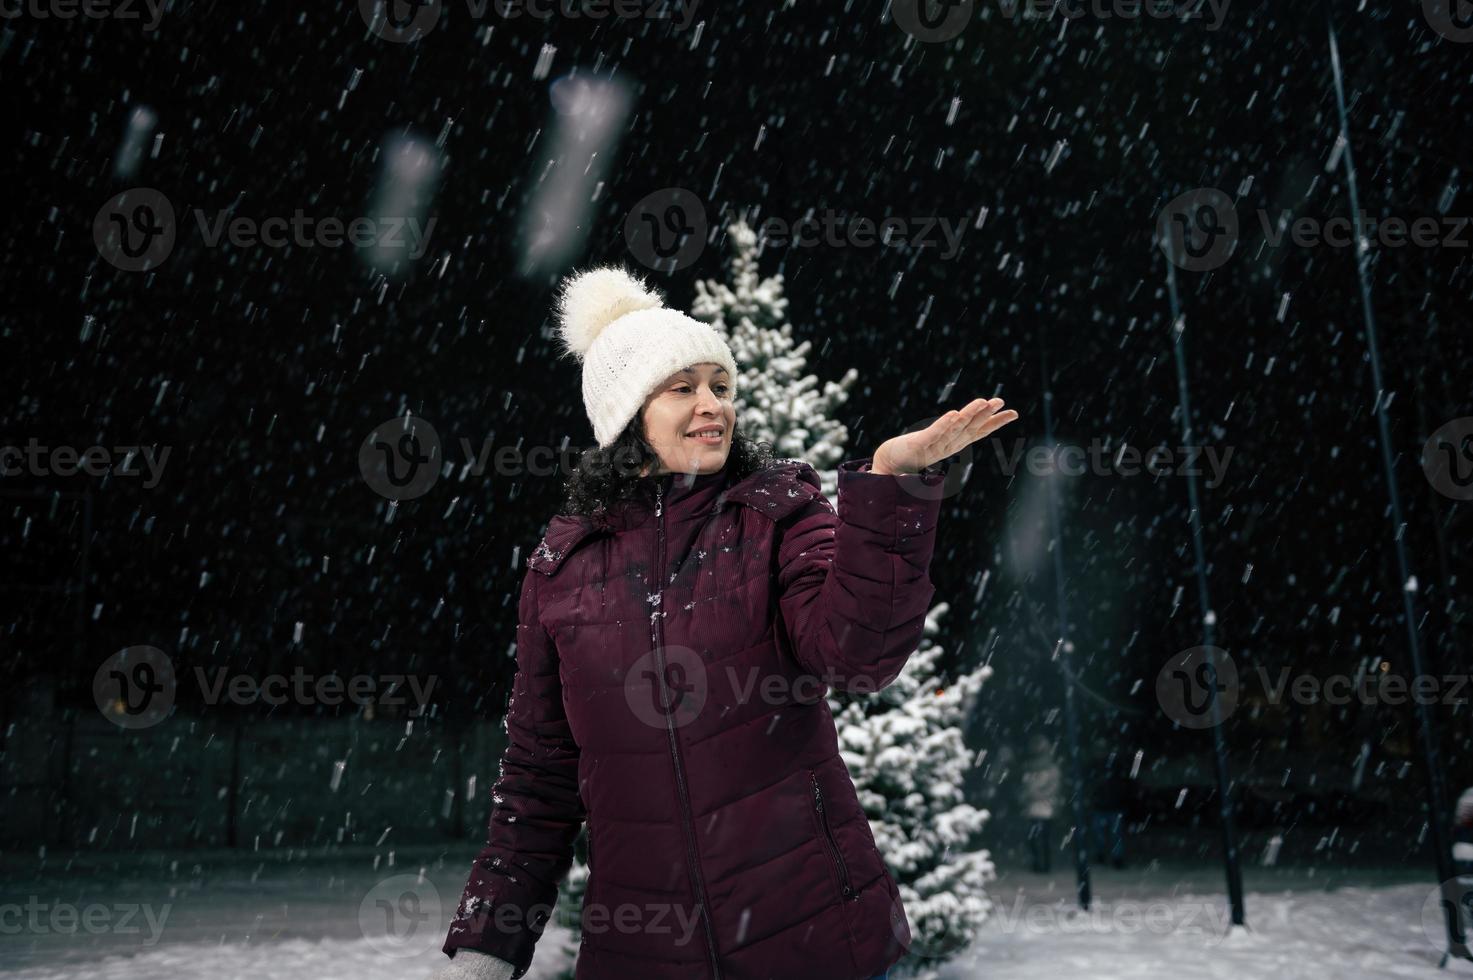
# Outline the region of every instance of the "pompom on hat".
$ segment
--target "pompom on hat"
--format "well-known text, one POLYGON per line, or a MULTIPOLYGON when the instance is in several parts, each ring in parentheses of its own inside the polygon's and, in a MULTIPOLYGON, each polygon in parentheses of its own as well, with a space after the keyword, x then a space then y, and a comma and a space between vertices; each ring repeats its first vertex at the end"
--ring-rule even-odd
POLYGON ((1456 806, 1455 819, 1458 825, 1465 827, 1473 827, 1473 786, 1463 792, 1456 806))
POLYGON ((721 365, 728 372, 731 395, 736 393, 736 364, 730 348, 711 325, 664 306, 662 294, 641 279, 618 267, 599 267, 566 277, 556 299, 556 318, 564 356, 573 355, 582 363, 582 395, 599 448, 608 448, 640 410, 646 398, 671 374, 699 363, 710 362, 721 365))

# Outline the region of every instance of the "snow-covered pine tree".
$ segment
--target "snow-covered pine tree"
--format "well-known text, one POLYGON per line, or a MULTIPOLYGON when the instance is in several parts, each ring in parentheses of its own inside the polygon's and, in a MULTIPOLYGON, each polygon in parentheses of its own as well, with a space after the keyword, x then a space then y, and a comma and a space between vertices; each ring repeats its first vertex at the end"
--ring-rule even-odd
POLYGON ((979 834, 991 814, 966 802, 961 789, 971 758, 961 732, 991 669, 985 665, 946 682, 937 666, 944 650, 934 639, 950 604, 942 602, 928 611, 922 641, 895 682, 878 694, 841 701, 831 697, 841 751, 875 835, 877 848, 895 877, 912 934, 911 953, 891 970, 892 977, 934 978, 938 964, 968 946, 993 908, 985 888, 997 875, 988 850, 977 848, 979 834))
POLYGON ((771 444, 776 457, 804 459, 819 473, 825 495, 834 500, 837 472, 848 437, 847 428, 834 417, 859 375, 853 367, 838 381, 822 383, 805 369, 812 341, 795 342, 787 317, 782 274, 762 278, 759 271, 757 234, 743 221, 735 221, 727 230, 734 249, 729 259, 727 280, 698 280, 690 314, 713 325, 728 343, 740 371, 736 404, 739 429, 752 440, 771 444))
MULTIPOLYGON (((541 968, 555 970, 558 980, 574 980, 577 954, 582 941, 581 937, 580 918, 589 872, 586 856, 588 831, 586 825, 575 843, 574 859, 569 872, 561 884, 555 906, 553 921, 544 926, 546 938, 554 941, 540 943, 538 953, 541 968), (542 966, 543 948, 556 948, 557 963, 550 967, 542 966)), ((608 915, 603 914, 602 921, 609 922, 608 915)))

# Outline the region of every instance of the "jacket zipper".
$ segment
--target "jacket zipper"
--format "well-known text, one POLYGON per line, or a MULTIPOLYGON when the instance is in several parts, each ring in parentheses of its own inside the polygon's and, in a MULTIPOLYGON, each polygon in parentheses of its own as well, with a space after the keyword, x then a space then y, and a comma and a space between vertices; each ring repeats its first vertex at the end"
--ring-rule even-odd
POLYGON ((843 897, 847 901, 858 897, 851 887, 847 867, 830 829, 820 787, 815 772, 809 769, 815 805, 822 827, 824 843, 839 871, 843 897))
MULTIPOLYGON (((686 838, 689 866, 701 911, 714 980, 720 980, 721 976, 715 941, 709 916, 709 910, 694 843, 694 824, 672 717, 668 709, 665 713, 670 747, 678 786, 678 793, 685 817, 683 828, 686 838)), ((665 684, 666 666, 663 654, 662 608, 656 607, 651 616, 651 633, 661 690, 661 705, 670 704, 665 684)), ((657 594, 663 597, 664 583, 664 547, 662 486, 656 481, 656 516, 657 544, 654 574, 657 582, 657 594)))

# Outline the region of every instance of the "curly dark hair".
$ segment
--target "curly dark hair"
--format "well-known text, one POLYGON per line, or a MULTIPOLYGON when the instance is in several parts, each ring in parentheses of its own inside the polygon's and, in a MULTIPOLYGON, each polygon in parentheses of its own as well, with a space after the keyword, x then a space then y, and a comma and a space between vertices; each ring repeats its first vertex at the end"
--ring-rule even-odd
MULTIPOLYGON (((653 475, 640 476, 647 464, 654 470, 658 465, 658 454, 645 437, 642 416, 636 415, 613 443, 604 448, 595 447, 581 453, 576 468, 566 482, 564 502, 560 513, 570 516, 600 517, 629 501, 653 506, 656 479, 653 475)), ((739 421, 732 427, 732 440, 726 463, 732 484, 776 463, 771 444, 752 440, 744 436, 739 421)))

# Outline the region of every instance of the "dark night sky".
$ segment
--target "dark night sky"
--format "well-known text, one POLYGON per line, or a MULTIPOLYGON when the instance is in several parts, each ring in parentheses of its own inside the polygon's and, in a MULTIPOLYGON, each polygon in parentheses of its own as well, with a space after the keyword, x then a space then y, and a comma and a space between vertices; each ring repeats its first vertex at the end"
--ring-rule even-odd
MULTIPOLYGON (((636 95, 579 263, 627 262, 623 216, 652 190, 683 186, 706 200, 712 239, 694 266, 653 279, 684 309, 698 279, 722 274, 721 213, 941 216, 967 222, 960 253, 944 261, 933 247, 767 249, 762 271, 784 273, 794 331, 815 341, 814 372, 835 379, 852 365, 863 375, 845 414, 855 458, 913 422, 996 392, 1023 415, 1012 434, 1040 438, 1046 352, 1062 441, 1180 445, 1165 258, 1151 240, 1161 206, 1191 188, 1217 187, 1236 198, 1244 229, 1234 258, 1213 273, 1180 272, 1195 423, 1205 442, 1235 450, 1223 485, 1204 491, 1204 521, 1220 644, 1251 662, 1343 669, 1373 652, 1408 671, 1356 273, 1350 249, 1267 246, 1254 214, 1348 215, 1344 169, 1326 170, 1338 133, 1323 4, 1232 4, 1221 30, 1163 20, 1010 24, 987 5, 952 45, 910 43, 878 4, 710 5, 698 38, 662 23, 474 22, 457 2, 423 41, 394 45, 369 35, 353 4, 183 3, 151 33, 125 21, 7 22, 0 47, 1 92, 16 139, 6 157, 14 210, 3 247, 4 432, 10 441, 173 447, 163 480, 7 477, 3 532, 13 604, 3 664, 10 675, 55 674, 64 704, 88 711, 94 664, 124 645, 156 644, 184 663, 447 672, 447 713, 498 712, 504 703, 519 567, 558 500, 554 478, 449 478, 394 513, 357 475, 357 448, 371 427, 407 409, 430 420, 446 442, 591 443, 572 362, 554 360, 548 316, 553 280, 517 277, 518 227, 545 160, 549 81, 572 71, 621 74, 636 95), (391 133, 433 140, 446 133, 431 254, 412 273, 384 284, 347 249, 205 247, 192 227, 156 274, 120 272, 100 258, 90 227, 102 202, 133 184, 160 189, 179 211, 356 216, 369 204, 391 133), (126 182, 111 170, 131 110, 141 103, 158 113, 161 151, 126 182), (90 548, 79 498, 33 496, 48 490, 90 494, 90 548), (83 581, 84 596, 17 589, 83 581), (533 77, 543 44, 556 46, 549 76, 533 77)), ((1468 506, 1434 492, 1418 466, 1421 443, 1443 422, 1471 414, 1468 231, 1462 247, 1382 249, 1370 265, 1425 644, 1445 670, 1467 669, 1468 506)), ((1170 654, 1200 642, 1185 480, 1084 476, 1066 491, 1064 548, 1085 682, 1117 702, 1149 709, 1155 673, 1170 654)), ((1468 214, 1466 126, 1473 45, 1439 39, 1414 5, 1335 4, 1363 207, 1376 215, 1468 214)), ((1004 530, 1028 527, 1030 488, 1000 475, 989 454, 945 512, 933 579, 952 609, 947 640, 974 661, 997 630, 985 735, 1014 738, 1058 692, 1027 608, 1036 603, 1051 638, 1053 581, 1046 561, 1020 571, 1004 530)), ((1466 707, 1442 714, 1455 770, 1470 776, 1466 707)), ((1160 723, 1139 721, 1121 741, 1169 753, 1181 744, 1160 723)), ((1103 715, 1090 714, 1091 744, 1115 744, 1103 715)), ((1251 757, 1259 736, 1235 723, 1234 750, 1251 757)))

